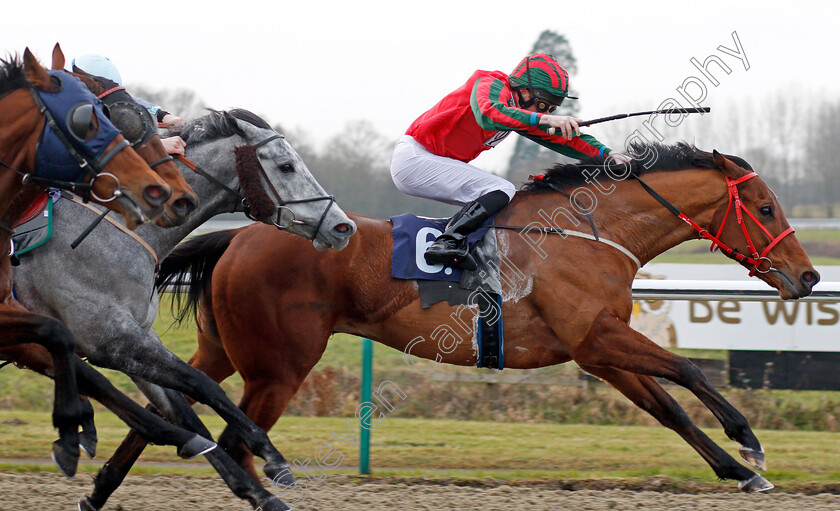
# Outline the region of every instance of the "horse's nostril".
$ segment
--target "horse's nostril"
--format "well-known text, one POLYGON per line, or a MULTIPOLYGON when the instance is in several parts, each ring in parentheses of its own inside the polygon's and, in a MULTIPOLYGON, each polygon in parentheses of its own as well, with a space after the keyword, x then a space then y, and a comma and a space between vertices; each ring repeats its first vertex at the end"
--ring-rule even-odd
POLYGON ((349 224, 345 223, 340 223, 335 226, 334 229, 336 231, 343 234, 351 231, 353 229, 352 228, 349 224))
POLYGON ((172 206, 174 211, 178 214, 182 216, 186 216, 196 209, 196 202, 192 199, 187 197, 183 197, 174 202, 172 206))
POLYGON ((819 274, 813 271, 804 271, 800 278, 801 283, 806 287, 811 288, 818 283, 820 279, 819 274))
POLYGON ((149 204, 156 205, 162 204, 171 196, 171 191, 169 188, 154 184, 146 186, 143 190, 143 197, 149 204))

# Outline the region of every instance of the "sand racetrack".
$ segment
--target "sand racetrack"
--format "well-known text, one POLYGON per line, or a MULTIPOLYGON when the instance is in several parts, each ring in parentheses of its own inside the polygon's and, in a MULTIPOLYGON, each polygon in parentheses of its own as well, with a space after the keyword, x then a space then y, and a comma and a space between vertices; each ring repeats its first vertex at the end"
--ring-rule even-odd
MULTIPOLYGON (((497 510, 660 510, 665 511, 753 509, 811 511, 840 511, 840 495, 824 493, 815 494, 772 492, 749 495, 739 493, 731 483, 710 492, 699 489, 701 493, 675 493, 671 491, 656 491, 655 484, 648 484, 640 489, 622 489, 607 483, 607 489, 583 489, 571 491, 546 484, 526 484, 482 483, 483 487, 465 486, 442 482, 396 482, 386 479, 363 480, 353 477, 336 475, 316 484, 308 484, 305 494, 300 490, 284 495, 288 504, 304 495, 302 500, 293 506, 296 510, 497 510)), ((245 510, 251 507, 235 498, 218 478, 155 476, 130 476, 104 509, 116 511, 145 511, 194 510, 198 511, 245 510)), ((0 473, 0 510, 11 511, 39 509, 75 510, 78 498, 91 490, 92 475, 81 473, 71 481, 53 473, 0 473)))

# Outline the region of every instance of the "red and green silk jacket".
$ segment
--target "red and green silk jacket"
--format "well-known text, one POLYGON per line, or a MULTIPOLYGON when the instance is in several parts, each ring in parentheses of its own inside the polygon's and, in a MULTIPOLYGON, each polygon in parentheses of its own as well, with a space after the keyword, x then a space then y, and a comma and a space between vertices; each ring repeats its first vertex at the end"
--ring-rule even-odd
POLYGON ((557 152, 573 158, 610 154, 610 150, 590 135, 582 135, 567 141, 561 136, 547 134, 548 125, 538 125, 542 113, 533 113, 515 106, 511 90, 508 84, 508 75, 500 71, 485 71, 477 70, 465 84, 448 95, 413 122, 406 132, 433 154, 468 162, 476 158, 480 153, 493 147, 513 131, 557 152))

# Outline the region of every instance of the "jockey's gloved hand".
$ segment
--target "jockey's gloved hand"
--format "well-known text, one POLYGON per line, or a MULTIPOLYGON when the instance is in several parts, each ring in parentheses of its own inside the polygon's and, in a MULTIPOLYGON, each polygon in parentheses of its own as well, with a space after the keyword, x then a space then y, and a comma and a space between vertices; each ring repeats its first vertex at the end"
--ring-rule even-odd
POLYGON ((582 119, 570 116, 564 116, 547 114, 540 117, 539 124, 552 126, 552 127, 556 128, 558 135, 569 140, 580 135, 580 129, 578 123, 582 122, 582 119))
POLYGON ((611 163, 627 164, 632 162, 633 158, 626 154, 620 153, 614 151, 609 153, 608 157, 608 161, 611 163))

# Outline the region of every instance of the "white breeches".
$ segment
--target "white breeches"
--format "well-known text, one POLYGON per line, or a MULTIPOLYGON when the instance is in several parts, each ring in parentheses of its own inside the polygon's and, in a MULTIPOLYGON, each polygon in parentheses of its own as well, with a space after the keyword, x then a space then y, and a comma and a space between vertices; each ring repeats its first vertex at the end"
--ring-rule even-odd
POLYGON ((390 165, 392 178, 397 188, 406 194, 435 200, 449 204, 462 206, 488 193, 499 190, 504 192, 512 199, 516 191, 515 185, 505 179, 458 160, 436 155, 430 152, 410 136, 404 134, 396 144, 390 165))

